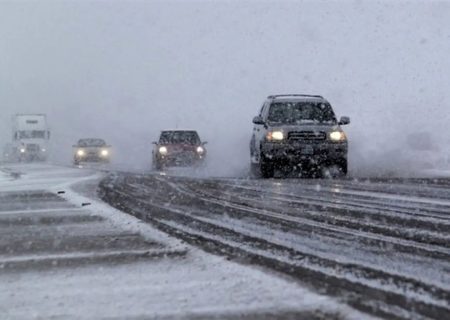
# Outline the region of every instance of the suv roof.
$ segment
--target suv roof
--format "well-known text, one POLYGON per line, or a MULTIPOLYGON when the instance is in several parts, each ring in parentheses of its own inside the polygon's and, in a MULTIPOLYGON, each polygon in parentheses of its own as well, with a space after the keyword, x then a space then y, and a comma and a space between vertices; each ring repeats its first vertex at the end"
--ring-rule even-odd
POLYGON ((166 130, 161 130, 161 132, 197 132, 196 130, 192 129, 164 129, 166 130))
POLYGON ((276 95, 271 95, 266 98, 269 99, 281 99, 298 98, 311 98, 324 99, 322 96, 310 94, 274 94, 276 95))

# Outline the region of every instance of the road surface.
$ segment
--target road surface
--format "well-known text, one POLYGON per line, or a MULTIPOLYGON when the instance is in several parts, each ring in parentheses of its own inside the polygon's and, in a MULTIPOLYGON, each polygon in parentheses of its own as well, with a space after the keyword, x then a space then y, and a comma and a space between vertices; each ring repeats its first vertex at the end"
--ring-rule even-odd
MULTIPOLYGON (((310 289, 301 282, 269 269, 238 263, 217 255, 212 255, 155 229, 151 225, 113 208, 99 200, 96 195, 98 183, 106 174, 94 170, 69 168, 40 164, 27 165, 0 165, 0 319, 262 319, 359 319, 368 317, 338 300, 310 289)), ((135 203, 138 207, 147 192, 151 197, 161 195, 162 190, 154 193, 144 181, 135 203)), ((114 183, 105 181, 101 184, 110 190, 115 190, 114 183)), ((150 175, 148 181, 161 182, 150 175)), ((127 204, 134 202, 128 197, 127 204)), ((160 212, 155 209, 155 218, 160 212)), ((174 203, 173 211, 179 206, 174 203)), ((115 199, 111 193, 109 199, 115 199)))
POLYGON ((101 196, 105 201, 167 233, 210 252, 252 266, 257 266, 283 273, 323 294, 327 294, 361 311, 386 319, 450 319, 450 179, 373 179, 317 180, 281 179, 261 180, 177 177, 163 174, 138 174, 114 173, 101 183, 101 196))

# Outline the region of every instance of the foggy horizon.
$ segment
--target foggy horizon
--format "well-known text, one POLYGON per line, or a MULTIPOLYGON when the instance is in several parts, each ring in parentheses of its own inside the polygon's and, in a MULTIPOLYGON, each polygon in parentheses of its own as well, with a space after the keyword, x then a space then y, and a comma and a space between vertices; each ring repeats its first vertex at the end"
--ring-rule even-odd
POLYGON ((136 168, 150 169, 152 142, 157 140, 159 131, 175 127, 196 129, 207 144, 210 158, 208 172, 213 175, 242 175, 248 167, 252 120, 268 94, 289 93, 321 94, 330 102, 338 118, 350 115, 352 123, 344 128, 349 139, 350 170, 354 175, 407 174, 441 162, 450 155, 447 124, 450 120, 448 89, 450 78, 450 31, 449 24, 450 2, 431 1, 345 1, 341 2, 313 1, 199 1, 193 2, 157 1, 62 1, 1 1, 0 6, 0 134, 0 146, 11 139, 11 115, 18 113, 46 113, 52 133, 52 161, 70 164, 73 144, 81 137, 101 137, 114 147, 116 157, 113 162, 136 168), (414 150, 408 142, 408 135, 429 135, 433 142, 431 155, 426 151, 414 150))

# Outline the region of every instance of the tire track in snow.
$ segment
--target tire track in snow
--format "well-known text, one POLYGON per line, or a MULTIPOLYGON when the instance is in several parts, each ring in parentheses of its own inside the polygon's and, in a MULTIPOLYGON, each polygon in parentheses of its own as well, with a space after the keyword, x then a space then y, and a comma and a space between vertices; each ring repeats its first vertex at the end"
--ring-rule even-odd
MULTIPOLYGON (((281 265, 293 268, 300 274, 315 273, 313 285, 317 285, 318 274, 334 283, 327 289, 330 293, 337 287, 347 288, 348 296, 352 294, 348 287, 362 286, 356 297, 348 298, 351 304, 365 310, 372 308, 372 313, 389 317, 399 314, 392 311, 399 307, 408 313, 414 309, 413 314, 432 317, 449 313, 448 299, 449 295, 448 290, 422 282, 418 279, 406 277, 360 264, 353 264, 303 252, 282 243, 278 243, 263 233, 258 233, 246 228, 239 228, 213 218, 220 210, 205 219, 207 205, 198 205, 206 199, 192 190, 182 190, 185 179, 154 178, 150 176, 145 178, 134 177, 119 179, 108 188, 108 184, 103 184, 104 198, 124 210, 145 220, 150 221, 161 228, 186 240, 195 242, 199 239, 204 239, 197 244, 204 247, 212 243, 217 254, 224 250, 229 255, 235 257, 237 252, 253 259, 261 259, 266 262, 264 265, 277 269, 276 265, 288 273, 281 265), (278 261, 288 253, 297 259, 293 261, 278 261), (185 207, 180 207, 179 201, 193 204, 192 211, 185 207), (373 304, 388 304, 384 307, 369 307, 373 304), (309 263, 298 266, 298 260, 309 263), (369 299, 366 303, 362 302, 368 295, 369 299)), ((220 203, 212 203, 217 200, 209 194, 209 203, 212 208, 222 207, 222 211, 235 210, 235 220, 240 213, 243 218, 249 214, 248 209, 231 204, 229 199, 220 203)), ((283 215, 266 216, 274 226, 276 220, 284 221, 283 228, 292 229, 301 224, 299 221, 295 224, 283 215)), ((337 234, 341 231, 337 228, 329 228, 329 231, 337 234)), ((256 209, 253 214, 261 216, 261 209, 256 209)), ((367 236, 363 232, 352 236, 367 236)), ((311 226, 319 229, 320 225, 311 226)), ((420 253, 420 246, 416 248, 420 253)))

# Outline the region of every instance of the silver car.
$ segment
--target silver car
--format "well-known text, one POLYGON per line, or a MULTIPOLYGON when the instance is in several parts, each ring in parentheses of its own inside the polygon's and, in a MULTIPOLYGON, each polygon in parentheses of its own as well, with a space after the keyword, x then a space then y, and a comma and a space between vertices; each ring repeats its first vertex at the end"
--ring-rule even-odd
POLYGON ((96 162, 109 163, 111 158, 111 146, 107 145, 103 139, 93 138, 88 138, 86 139, 80 139, 77 144, 73 146, 74 150, 74 157, 73 159, 74 165, 78 165, 83 162, 96 162))

